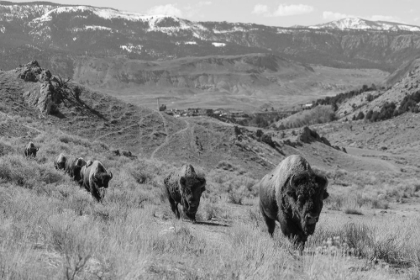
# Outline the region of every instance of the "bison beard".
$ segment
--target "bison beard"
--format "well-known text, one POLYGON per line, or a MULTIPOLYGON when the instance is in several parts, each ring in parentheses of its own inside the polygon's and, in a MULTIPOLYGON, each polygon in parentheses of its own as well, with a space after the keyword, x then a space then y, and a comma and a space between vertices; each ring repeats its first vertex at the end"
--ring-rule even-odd
POLYGON ((325 177, 315 174, 306 160, 300 156, 293 155, 286 158, 271 172, 264 177, 259 183, 260 193, 260 208, 264 219, 267 225, 269 234, 273 235, 276 219, 279 223, 283 234, 293 242, 294 246, 302 252, 308 236, 313 234, 321 211, 323 207, 323 200, 328 197, 327 186, 328 182, 325 177))
POLYGON ((178 208, 179 202, 183 207, 183 211, 186 216, 195 223, 196 218, 195 218, 198 208, 200 201, 201 196, 203 191, 205 191, 205 186, 206 182, 205 178, 196 174, 194 168, 190 165, 184 165, 180 171, 171 173, 164 181, 165 187, 168 195, 168 199, 170 203, 172 211, 173 211, 178 219, 180 218, 180 214, 178 208))

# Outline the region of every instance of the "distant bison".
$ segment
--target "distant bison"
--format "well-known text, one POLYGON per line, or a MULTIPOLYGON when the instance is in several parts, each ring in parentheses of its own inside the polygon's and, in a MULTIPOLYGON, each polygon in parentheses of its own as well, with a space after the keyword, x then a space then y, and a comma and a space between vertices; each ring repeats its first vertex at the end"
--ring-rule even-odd
POLYGON ((36 147, 35 146, 33 142, 29 142, 25 148, 24 151, 24 155, 27 157, 32 156, 30 157, 35 157, 37 152, 40 149, 36 147))
POLYGON ((81 179, 82 179, 81 175, 81 171, 82 167, 86 165, 86 161, 83 158, 79 157, 80 158, 76 158, 73 160, 68 160, 66 166, 66 173, 75 181, 80 183, 78 184, 82 184, 81 179))
POLYGON ((172 211, 175 213, 178 219, 180 218, 180 214, 178 208, 179 202, 183 207, 183 211, 188 218, 194 222, 196 220, 195 216, 199 205, 201 196, 203 191, 205 191, 205 187, 206 181, 204 177, 197 174, 194 169, 192 165, 184 165, 180 171, 171 173, 169 176, 164 179, 164 183, 168 196, 172 211))
POLYGON ((68 160, 66 156, 62 153, 60 153, 54 162, 54 167, 58 170, 65 170, 66 168, 67 162, 68 160))
POLYGON ((294 246, 302 252, 308 236, 313 234, 323 206, 323 200, 329 196, 327 190, 328 180, 323 176, 318 175, 314 173, 309 164, 303 157, 297 155, 293 155, 286 158, 272 171, 262 178, 259 183, 260 209, 268 228, 268 231, 272 237, 275 227, 275 221, 279 221, 282 232, 286 236, 293 242, 294 246))
POLYGON ((102 201, 104 197, 105 192, 108 187, 109 181, 113 178, 112 172, 108 172, 100 161, 96 160, 94 161, 88 161, 82 168, 80 173, 81 177, 82 184, 88 192, 90 192, 94 198, 98 201, 102 201))

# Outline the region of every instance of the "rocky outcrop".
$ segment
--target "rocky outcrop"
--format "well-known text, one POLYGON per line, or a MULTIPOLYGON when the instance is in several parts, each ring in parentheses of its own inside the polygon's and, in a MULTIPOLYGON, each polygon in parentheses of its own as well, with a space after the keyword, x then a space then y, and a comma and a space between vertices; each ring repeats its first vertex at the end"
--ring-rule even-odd
POLYGON ((35 60, 15 70, 18 72, 18 77, 25 80, 25 81, 32 82, 39 82, 50 81, 50 80, 52 76, 50 71, 46 69, 42 69, 37 61, 35 60))
POLYGON ((314 130, 308 129, 310 128, 306 126, 306 128, 305 126, 297 137, 297 139, 298 141, 306 143, 310 143, 316 141, 323 143, 329 146, 331 146, 330 142, 324 137, 322 137, 314 130))
POLYGON ((306 143, 309 144, 315 142, 319 142, 331 147, 339 151, 347 152, 345 148, 341 148, 338 146, 333 146, 326 138, 319 135, 315 130, 311 130, 309 127, 305 126, 295 138, 294 140, 287 139, 282 141, 285 144, 294 147, 298 146, 302 146, 302 143, 306 143))
POLYGON ((18 72, 18 77, 28 82, 40 83, 39 89, 37 86, 31 90, 25 92, 24 97, 27 103, 39 109, 41 113, 52 114, 56 112, 58 104, 62 101, 62 90, 57 82, 55 87, 52 82, 52 76, 51 72, 47 69, 42 69, 37 61, 33 61, 25 65, 16 69, 17 74, 18 72))

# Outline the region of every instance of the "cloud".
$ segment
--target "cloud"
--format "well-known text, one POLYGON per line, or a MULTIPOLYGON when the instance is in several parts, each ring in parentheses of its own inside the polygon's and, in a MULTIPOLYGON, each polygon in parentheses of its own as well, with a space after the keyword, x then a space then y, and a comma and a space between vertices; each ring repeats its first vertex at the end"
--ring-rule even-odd
POLYGON ((297 15, 306 14, 310 13, 314 11, 314 8, 311 6, 301 4, 295 5, 286 5, 280 4, 278 8, 274 13, 273 15, 276 16, 288 16, 297 15))
POLYGON ((253 10, 252 13, 255 14, 261 15, 263 14, 267 14, 268 12, 268 6, 266 5, 256 4, 258 5, 255 5, 253 10))
POLYGON ((301 4, 293 5, 288 5, 280 4, 277 9, 272 13, 269 12, 269 7, 266 5, 260 4, 256 4, 252 12, 253 14, 262 15, 266 17, 276 17, 289 16, 306 14, 310 13, 314 11, 314 8, 311 6, 301 4))
POLYGON ((323 19, 331 21, 339 20, 344 18, 355 17, 373 21, 380 21, 397 22, 401 23, 402 22, 400 18, 392 16, 377 15, 367 16, 360 16, 345 14, 337 12, 325 11, 324 11, 322 17, 323 15, 323 19))
POLYGON ((336 21, 334 20, 339 20, 345 18, 351 17, 355 17, 356 16, 341 13, 328 11, 324 11, 322 17, 323 15, 323 19, 327 20, 336 21))
POLYGON ((170 15, 180 17, 182 16, 182 11, 173 5, 171 4, 167 4, 165 5, 161 5, 150 8, 147 12, 147 14, 154 15, 170 15))
POLYGON ((198 3, 198 7, 199 5, 200 7, 212 5, 212 1, 201 1, 198 3))
POLYGON ((391 16, 378 15, 374 15, 370 17, 367 19, 374 21, 379 21, 396 22, 402 22, 400 18, 391 16))
POLYGON ((187 17, 190 18, 198 16, 203 16, 199 14, 204 7, 212 5, 214 3, 211 1, 201 1, 193 5, 189 5, 184 7, 183 10, 184 10, 187 17))

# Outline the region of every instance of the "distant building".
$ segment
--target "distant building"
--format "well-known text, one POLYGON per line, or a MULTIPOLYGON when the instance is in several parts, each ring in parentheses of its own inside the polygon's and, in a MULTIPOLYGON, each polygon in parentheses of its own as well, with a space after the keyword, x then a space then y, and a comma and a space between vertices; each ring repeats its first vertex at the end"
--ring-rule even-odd
POLYGON ((302 104, 301 106, 303 110, 312 109, 313 108, 313 104, 312 103, 308 103, 306 104, 302 104))

